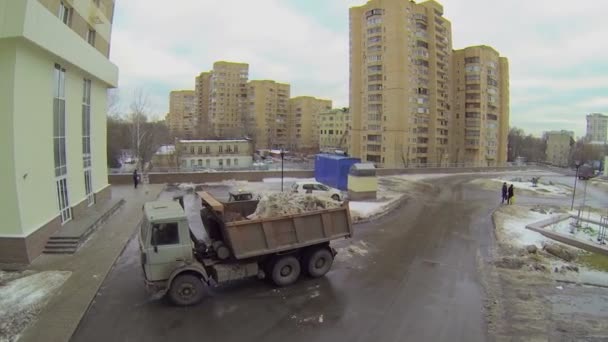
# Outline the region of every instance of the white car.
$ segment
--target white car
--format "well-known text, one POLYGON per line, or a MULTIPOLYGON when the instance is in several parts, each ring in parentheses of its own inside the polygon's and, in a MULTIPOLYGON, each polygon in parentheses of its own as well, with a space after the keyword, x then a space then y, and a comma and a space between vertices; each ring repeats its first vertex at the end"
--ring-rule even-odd
POLYGON ((292 185, 292 192, 296 193, 305 194, 310 194, 327 197, 331 198, 337 201, 342 201, 342 194, 340 190, 329 187, 321 183, 313 181, 301 181, 296 183, 292 185))

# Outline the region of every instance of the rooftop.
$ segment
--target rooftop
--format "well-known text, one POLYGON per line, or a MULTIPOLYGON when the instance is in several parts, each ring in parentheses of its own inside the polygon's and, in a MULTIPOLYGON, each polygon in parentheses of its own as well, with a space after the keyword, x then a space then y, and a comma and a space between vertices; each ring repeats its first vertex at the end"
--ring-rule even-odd
POLYGON ((148 219, 152 221, 160 220, 177 219, 184 218, 185 216, 184 210, 181 207, 178 202, 174 201, 169 201, 165 200, 163 201, 158 201, 148 202, 144 204, 144 211, 145 215, 148 219))

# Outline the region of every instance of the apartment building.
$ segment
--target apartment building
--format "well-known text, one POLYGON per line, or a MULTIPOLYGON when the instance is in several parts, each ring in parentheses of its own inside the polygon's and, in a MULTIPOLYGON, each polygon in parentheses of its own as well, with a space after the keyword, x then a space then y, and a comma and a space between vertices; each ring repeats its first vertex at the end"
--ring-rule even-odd
POLYGON ((352 155, 384 167, 402 167, 411 164, 439 164, 448 161, 448 142, 451 94, 450 73, 450 64, 452 49, 451 24, 443 15, 443 6, 432 0, 420 3, 404 0, 369 0, 366 5, 350 8, 350 108, 352 113, 351 150, 352 155))
POLYGON ((604 144, 608 143, 608 116, 603 114, 597 113, 593 113, 586 116, 587 124, 586 136, 586 140, 592 143, 597 144, 604 144))
POLYGON ((194 90, 177 90, 170 93, 169 106, 169 113, 167 114, 166 121, 171 135, 186 139, 192 139, 198 136, 199 122, 198 123, 199 118, 196 112, 197 110, 197 98, 194 90))
POLYGON ((452 118, 450 126, 450 161, 460 165, 481 166, 495 166, 503 164, 507 161, 508 136, 509 124, 509 77, 508 60, 500 56, 498 52, 489 46, 475 46, 453 51, 452 67, 453 99, 452 118))
POLYGON ((319 99, 309 96, 302 96, 289 99, 290 123, 290 128, 289 132, 291 149, 298 151, 318 151, 319 145, 319 114, 332 109, 332 100, 319 99))
POLYGON ((248 90, 247 99, 248 103, 247 112, 247 123, 246 134, 254 140, 256 149, 288 149, 289 143, 289 109, 290 85, 276 82, 271 80, 253 80, 248 83, 248 90))
POLYGON ((563 167, 569 166, 570 157, 574 143, 574 132, 562 130, 563 131, 552 131, 544 133, 547 142, 546 153, 546 162, 552 165, 563 167))
POLYGON ((69 221, 84 216, 89 207, 101 205, 112 196, 107 180, 106 139, 106 109, 107 89, 116 87, 118 82, 118 68, 109 59, 114 4, 113 0, 60 1, 56 0, 0 0, 0 105, 0 190, 0 215, 3 221, 0 227, 0 263, 29 263, 41 253, 49 237, 69 221))
POLYGON ((211 80, 212 72, 203 72, 195 78, 196 113, 195 113, 198 123, 197 132, 198 138, 208 138, 211 134, 209 115, 209 109, 211 88, 211 80))
MULTIPOLYGON (((220 138, 227 138, 242 137, 245 132, 245 122, 246 116, 248 72, 249 68, 248 64, 220 61, 214 63, 209 82, 209 96, 208 119, 210 134, 215 137, 220 138)), ((204 95, 204 86, 202 92, 204 95)))
POLYGON ((339 150, 349 152, 348 141, 350 126, 350 112, 348 108, 344 108, 340 109, 334 109, 319 113, 319 146, 320 150, 329 152, 339 150))
POLYGON ((178 140, 175 148, 181 167, 185 169, 207 169, 226 170, 243 169, 250 168, 253 163, 253 148, 251 140, 237 139, 232 140, 178 140))

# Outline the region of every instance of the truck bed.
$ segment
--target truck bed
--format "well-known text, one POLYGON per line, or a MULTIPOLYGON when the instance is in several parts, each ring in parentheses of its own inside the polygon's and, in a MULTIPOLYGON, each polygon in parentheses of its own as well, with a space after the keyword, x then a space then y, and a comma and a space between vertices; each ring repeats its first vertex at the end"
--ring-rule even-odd
POLYGON ((213 198, 210 194, 201 192, 198 196, 202 199, 204 207, 213 208, 218 220, 212 220, 219 223, 214 229, 218 232, 214 235, 221 238, 230 249, 233 257, 240 260, 290 250, 327 242, 335 239, 352 237, 353 230, 347 201, 339 208, 322 210, 294 215, 266 218, 260 218, 251 220, 244 218, 254 212, 257 205, 257 201, 221 203, 213 198), (237 212, 243 219, 233 221, 229 218, 237 212))
POLYGON ((224 233, 227 245, 231 248, 235 259, 242 259, 294 249, 331 241, 335 239, 352 237, 352 227, 348 205, 337 208, 311 212, 295 215, 270 218, 229 222, 224 224, 224 233))

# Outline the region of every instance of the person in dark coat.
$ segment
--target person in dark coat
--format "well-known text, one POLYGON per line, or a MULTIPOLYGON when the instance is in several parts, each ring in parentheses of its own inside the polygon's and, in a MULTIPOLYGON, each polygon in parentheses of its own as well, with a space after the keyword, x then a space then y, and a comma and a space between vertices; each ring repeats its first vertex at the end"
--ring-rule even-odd
POLYGON ((136 190, 139 182, 139 176, 136 168, 133 173, 133 179, 134 187, 136 190))
POLYGON ((502 199, 501 204, 503 204, 508 201, 508 187, 506 182, 504 182, 502 188, 502 199))
POLYGON ((508 189, 508 204, 512 204, 513 199, 514 195, 514 188, 513 184, 511 184, 508 189))

